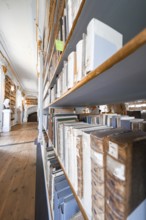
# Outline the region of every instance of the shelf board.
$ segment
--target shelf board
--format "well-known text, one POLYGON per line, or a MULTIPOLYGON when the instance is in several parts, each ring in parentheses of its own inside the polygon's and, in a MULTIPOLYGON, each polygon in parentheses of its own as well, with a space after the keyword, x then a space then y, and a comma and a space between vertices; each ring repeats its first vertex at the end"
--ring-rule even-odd
POLYGON ((63 67, 63 60, 67 60, 68 56, 71 52, 76 50, 76 45, 78 41, 82 39, 82 33, 86 33, 86 31, 88 24, 92 18, 96 18, 110 26, 116 30, 123 34, 124 41, 124 45, 126 43, 142 30, 145 28, 146 20, 145 12, 146 8, 146 1, 144 0, 138 1, 133 3, 133 0, 128 0, 130 1, 128 5, 126 0, 121 1, 117 3, 115 0, 111 0, 110 2, 106 2, 97 0, 92 0, 92 4, 90 0, 86 0, 84 4, 82 5, 83 7, 81 11, 80 9, 78 16, 77 15, 77 20, 70 34, 69 40, 67 43, 64 51, 60 58, 60 59, 50 83, 50 88, 53 86, 56 80, 56 76, 60 73, 63 67), (141 11, 141 14, 137 13, 137 11, 141 11), (132 6, 132 11, 131 8, 131 4, 132 6))
POLYGON ((140 99, 146 99, 146 89, 145 85, 146 79, 146 63, 145 59, 146 55, 146 29, 145 29, 130 41, 121 49, 101 65, 91 72, 83 79, 61 97, 49 105, 49 107, 61 107, 80 106, 84 106, 113 103, 125 102, 132 101, 140 99))
POLYGON ((87 214, 86 213, 78 196, 75 191, 73 186, 68 177, 68 175, 67 175, 63 165, 59 157, 58 156, 56 151, 54 147, 54 151, 59 162, 62 169, 67 180, 69 184, 73 194, 77 202, 81 212, 85 220, 88 220, 87 214))

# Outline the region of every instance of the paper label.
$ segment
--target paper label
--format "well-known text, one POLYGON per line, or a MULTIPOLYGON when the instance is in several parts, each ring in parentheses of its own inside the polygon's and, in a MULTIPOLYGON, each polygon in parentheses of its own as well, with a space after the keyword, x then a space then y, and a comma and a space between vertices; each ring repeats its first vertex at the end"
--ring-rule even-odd
POLYGON ((59 40, 55 40, 55 44, 57 52, 58 51, 63 51, 64 47, 64 42, 59 40))
POLYGON ((126 177, 125 176, 125 165, 120 163, 114 159, 109 156, 107 156, 107 171, 112 173, 112 174, 118 178, 123 181, 125 181, 126 177))
POLYGON ((116 167, 113 174, 115 175, 115 176, 123 181, 125 181, 125 166, 121 164, 117 169, 116 167))
POLYGON ((110 141, 109 142, 109 152, 108 150, 109 155, 113 156, 114 158, 118 159, 118 145, 110 141))
POLYGON ((103 154, 95 152, 96 151, 91 150, 91 156, 95 161, 95 162, 101 166, 103 166, 103 154))

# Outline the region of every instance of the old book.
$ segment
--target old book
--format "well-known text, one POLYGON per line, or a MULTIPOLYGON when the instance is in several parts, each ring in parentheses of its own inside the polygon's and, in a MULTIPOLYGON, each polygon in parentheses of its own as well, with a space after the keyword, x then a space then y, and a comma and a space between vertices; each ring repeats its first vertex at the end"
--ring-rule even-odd
POLYGON ((68 146, 68 175, 70 179, 70 180, 74 186, 75 170, 76 165, 75 167, 76 158, 75 149, 76 149, 74 143, 73 132, 75 128, 86 128, 90 126, 91 125, 86 124, 88 123, 80 122, 80 123, 69 126, 69 131, 68 138, 70 142, 70 144, 68 146))
POLYGON ((75 121, 77 120, 77 116, 73 114, 71 115, 67 114, 69 115, 58 115, 57 117, 57 115, 53 117, 52 122, 53 120, 53 126, 54 124, 53 128, 53 132, 54 136, 53 137, 54 141, 53 142, 55 146, 56 150, 58 150, 58 145, 57 147, 58 141, 57 142, 58 138, 58 123, 61 122, 69 121, 70 120, 75 121))
POLYGON ((77 82, 81 80, 82 79, 83 69, 83 64, 82 66, 83 60, 83 40, 81 40, 77 43, 76 48, 76 53, 77 67, 77 82))
POLYGON ((58 99, 61 95, 60 93, 61 81, 60 83, 61 79, 61 76, 59 75, 56 79, 57 88, 57 92, 56 96, 58 99))
POLYGON ((84 32, 82 36, 83 42, 82 56, 82 71, 83 69, 82 73, 82 77, 83 79, 86 75, 86 40, 87 36, 84 32))
POLYGON ((65 164, 65 136, 64 129, 64 125, 68 125, 76 122, 76 119, 69 119, 71 120, 66 120, 59 122, 58 123, 57 139, 57 151, 60 158, 63 164, 65 164))
POLYGON ((62 91, 63 95, 67 90, 68 89, 67 86, 67 82, 68 78, 67 77, 68 72, 68 68, 67 64, 68 66, 67 61, 64 61, 63 73, 62 78, 63 76, 62 81, 62 88, 63 86, 62 91))
POLYGON ((63 180, 65 180, 65 176, 62 170, 60 169, 61 170, 53 171, 52 170, 51 183, 51 197, 49 198, 50 200, 51 206, 53 211, 54 203, 54 188, 55 184, 63 180))
POLYGON ((67 0, 67 12, 68 26, 68 35, 72 27, 73 22, 72 9, 73 5, 72 0, 67 0))
POLYGON ((130 130, 136 131, 141 130, 143 130, 143 123, 144 119, 134 119, 128 118, 130 119, 125 120, 127 119, 123 120, 121 120, 121 127, 124 127, 130 130))
POLYGON ((67 86, 68 88, 69 89, 73 87, 76 80, 76 52, 71 52, 68 57, 68 78, 67 76, 68 80, 67 86))
POLYGON ((54 199, 54 220, 58 220, 59 218, 59 210, 60 206, 66 197, 70 196, 71 194, 72 196, 72 192, 70 188, 71 187, 67 187, 62 190, 58 192, 57 193, 55 198, 54 199))
POLYGON ((144 119, 132 119, 130 122, 130 124, 131 130, 136 131, 141 130, 142 132, 143 128, 143 123, 144 119))
MULTIPOLYGON (((88 131, 92 131, 97 129, 95 128, 99 129, 99 126, 95 125, 93 125, 86 123, 85 125, 81 127, 81 126, 74 127, 72 131, 73 138, 72 151, 72 161, 74 161, 73 172, 73 182, 74 188, 78 195, 79 195, 81 199, 83 195, 83 147, 84 147, 82 143, 82 136, 83 132, 88 131)), ((104 126, 100 126, 101 129, 104 126)))
POLYGON ((117 125, 118 129, 120 127, 122 127, 122 122, 121 124, 122 120, 124 125, 124 120, 130 120, 135 118, 133 117, 131 117, 127 115, 119 115, 119 117, 117 117, 117 125))
POLYGON ((110 128, 108 129, 96 131, 91 133, 91 162, 92 188, 92 210, 94 206, 94 210, 96 207, 96 213, 98 209, 101 213, 102 211, 102 216, 105 216, 105 179, 106 159, 106 151, 105 146, 106 148, 105 141, 107 136, 111 134, 127 132, 123 129, 114 129, 110 128))
MULTIPOLYGON (((90 138, 90 134, 94 131, 85 131, 87 132, 83 132, 82 136, 83 154, 83 197, 82 199, 83 205, 86 210, 87 216, 88 214, 89 219, 91 219, 92 213, 91 199, 92 195, 91 171, 91 157, 90 138)), ((97 126, 95 130, 106 129, 106 126, 99 126, 98 128, 97 126)))
POLYGON ((93 70, 101 64, 110 57, 118 50, 122 47, 122 34, 121 34, 109 26, 98 20, 94 18, 89 22, 89 23, 87 27, 87 34, 86 47, 86 51, 88 51, 88 53, 86 53, 86 71, 87 73, 93 70))
POLYGON ((79 208, 77 203, 73 195, 69 195, 71 196, 66 197, 60 205, 60 211, 59 218, 57 219, 62 220, 68 220, 72 218, 78 211, 79 213, 79 208))
MULTIPOLYGON (((136 219, 137 214, 141 209, 141 220, 146 219, 146 215, 145 208, 141 208, 142 203, 146 200, 146 174, 145 170, 146 164, 146 132, 136 131, 138 132, 129 132, 121 134, 111 135, 107 138, 107 142, 106 173, 106 207, 108 207, 108 211, 107 215, 112 216, 114 220, 119 219, 123 220, 128 219, 130 215, 134 215, 132 219, 136 219)), ((111 219, 111 217, 107 217, 107 219, 111 219)))

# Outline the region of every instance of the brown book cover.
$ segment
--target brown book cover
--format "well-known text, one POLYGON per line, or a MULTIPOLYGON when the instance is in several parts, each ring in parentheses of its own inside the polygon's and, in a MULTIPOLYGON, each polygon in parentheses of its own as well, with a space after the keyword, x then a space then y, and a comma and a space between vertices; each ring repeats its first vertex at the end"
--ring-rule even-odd
MULTIPOLYGON (((145 200, 146 196, 146 133, 141 131, 135 132, 130 132, 118 134, 114 134, 107 137, 107 143, 106 147, 107 151, 106 164, 106 205, 110 210, 109 214, 112 212, 114 216, 119 216, 119 218, 112 218, 115 219, 120 219, 124 220, 145 200)), ((142 211, 145 212, 145 210, 142 211)))

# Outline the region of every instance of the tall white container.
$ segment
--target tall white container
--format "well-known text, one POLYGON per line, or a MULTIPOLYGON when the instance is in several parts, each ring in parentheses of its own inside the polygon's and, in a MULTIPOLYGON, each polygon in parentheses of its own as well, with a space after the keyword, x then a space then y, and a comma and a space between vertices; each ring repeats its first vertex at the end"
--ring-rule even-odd
POLYGON ((87 31, 86 48, 86 63, 85 61, 86 69, 86 73, 93 70, 101 64, 111 56, 122 47, 123 43, 123 38, 122 34, 118 32, 109 26, 98 20, 94 18, 90 21, 90 22, 87 27, 87 31))

